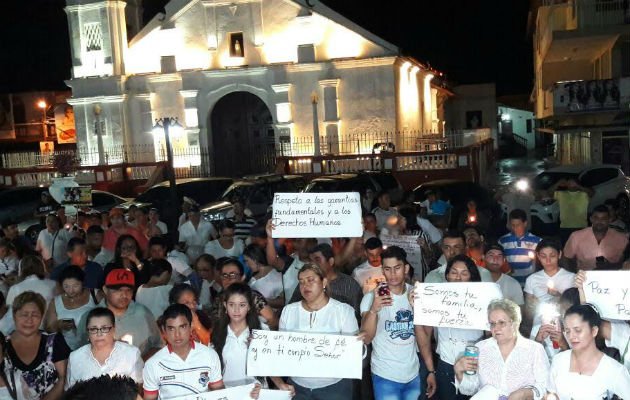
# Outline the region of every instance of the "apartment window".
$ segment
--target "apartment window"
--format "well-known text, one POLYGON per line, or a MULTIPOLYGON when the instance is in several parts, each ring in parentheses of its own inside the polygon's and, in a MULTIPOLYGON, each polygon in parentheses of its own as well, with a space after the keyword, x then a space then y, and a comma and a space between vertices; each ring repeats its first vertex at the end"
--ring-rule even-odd
POLYGON ((532 121, 531 119, 527 119, 526 122, 526 133, 531 133, 532 131, 532 121))
POLYGON ((229 51, 230 57, 237 57, 244 58, 244 51, 243 32, 235 32, 229 34, 229 51))

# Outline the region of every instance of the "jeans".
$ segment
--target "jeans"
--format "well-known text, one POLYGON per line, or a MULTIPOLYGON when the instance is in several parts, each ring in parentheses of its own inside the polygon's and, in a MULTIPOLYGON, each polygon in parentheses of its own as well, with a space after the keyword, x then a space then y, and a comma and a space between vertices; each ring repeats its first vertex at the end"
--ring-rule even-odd
POLYGON ((374 392, 374 400, 417 400, 420 395, 420 379, 419 375, 409 382, 405 383, 401 383, 388 380, 372 373, 372 377, 374 392))
POLYGON ((427 399, 426 394, 428 371, 428 369, 420 353, 418 353, 418 356, 420 364, 419 372, 420 380, 420 388, 421 394, 419 400, 425 400, 427 399))
POLYGON ((455 377, 454 366, 443 361, 439 358, 436 370, 436 378, 437 388, 436 393, 439 397, 440 400, 464 400, 469 399, 469 396, 465 396, 460 394, 456 394, 454 383, 455 377))
POLYGON ((310 389, 299 385, 290 379, 289 383, 294 386, 296 395, 291 400, 345 400, 352 399, 353 393, 353 383, 351 379, 343 379, 335 384, 315 389, 310 389))

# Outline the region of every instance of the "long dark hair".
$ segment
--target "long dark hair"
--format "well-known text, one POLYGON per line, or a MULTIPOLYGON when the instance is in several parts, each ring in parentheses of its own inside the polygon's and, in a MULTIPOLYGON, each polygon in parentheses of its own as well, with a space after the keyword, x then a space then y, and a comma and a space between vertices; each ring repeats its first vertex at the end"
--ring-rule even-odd
POLYGON ((457 255, 450 260, 447 265, 445 272, 445 278, 447 277, 455 262, 461 262, 465 264, 470 274, 470 282, 481 282, 481 278, 479 270, 477 266, 471 258, 467 256, 463 255, 457 255))
MULTIPOLYGON (((230 285, 222 294, 222 299, 227 303, 232 295, 238 294, 243 296, 246 298, 249 305, 249 310, 246 316, 246 321, 247 325, 250 330, 257 329, 261 329, 261 324, 259 319, 257 310, 254 303, 252 289, 247 285, 241 282, 237 282, 230 285)), ((211 341, 222 362, 222 351, 225 345, 230 319, 226 309, 223 314, 217 322, 216 326, 213 330, 212 334, 211 341)))
POLYGON ((127 234, 123 234, 118 238, 116 242, 115 248, 114 265, 122 265, 123 262, 122 257, 122 252, 121 250, 122 244, 125 240, 130 239, 135 243, 136 249, 136 256, 139 260, 143 258, 139 243, 134 236, 127 234))

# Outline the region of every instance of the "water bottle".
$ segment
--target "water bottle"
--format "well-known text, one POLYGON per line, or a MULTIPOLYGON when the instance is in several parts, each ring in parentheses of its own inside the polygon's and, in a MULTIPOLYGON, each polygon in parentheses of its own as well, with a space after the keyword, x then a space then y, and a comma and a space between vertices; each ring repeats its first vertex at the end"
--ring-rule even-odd
MULTIPOLYGON (((465 348, 464 356, 478 357, 479 353, 479 350, 477 346, 471 345, 467 345, 465 348)), ((475 375, 477 371, 471 370, 467 370, 464 372, 468 375, 475 375)))

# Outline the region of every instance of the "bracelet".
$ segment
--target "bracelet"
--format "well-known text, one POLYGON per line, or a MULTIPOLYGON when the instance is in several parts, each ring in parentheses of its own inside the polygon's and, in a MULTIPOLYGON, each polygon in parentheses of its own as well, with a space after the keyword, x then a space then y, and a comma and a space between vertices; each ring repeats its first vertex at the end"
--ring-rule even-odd
POLYGON ((430 370, 426 372, 430 373, 428 374, 432 374, 436 375, 437 374, 436 370, 430 370))
POLYGON ((373 311, 370 309, 369 308, 368 312, 374 315, 378 315, 378 313, 373 311))

